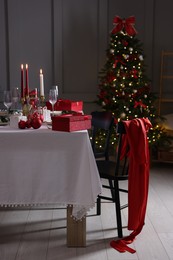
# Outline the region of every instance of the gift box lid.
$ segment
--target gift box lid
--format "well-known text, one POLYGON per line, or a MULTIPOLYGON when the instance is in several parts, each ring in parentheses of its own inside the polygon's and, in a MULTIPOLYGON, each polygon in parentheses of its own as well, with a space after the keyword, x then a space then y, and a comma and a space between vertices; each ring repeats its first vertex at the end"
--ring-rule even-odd
POLYGON ((87 115, 75 114, 63 114, 65 115, 57 116, 52 116, 52 120, 55 121, 53 120, 64 122, 68 122, 66 121, 70 122, 79 121, 87 120, 91 120, 91 115, 87 115))
MULTIPOLYGON (((76 101, 65 99, 58 99, 54 106, 54 110, 69 111, 82 111, 83 109, 83 101, 76 101)), ((48 100, 46 103, 47 108, 51 110, 52 110, 52 106, 48 100)))
POLYGON ((80 100, 78 101, 66 99, 60 99, 56 102, 60 104, 59 105, 63 104, 70 105, 83 105, 83 101, 80 100))

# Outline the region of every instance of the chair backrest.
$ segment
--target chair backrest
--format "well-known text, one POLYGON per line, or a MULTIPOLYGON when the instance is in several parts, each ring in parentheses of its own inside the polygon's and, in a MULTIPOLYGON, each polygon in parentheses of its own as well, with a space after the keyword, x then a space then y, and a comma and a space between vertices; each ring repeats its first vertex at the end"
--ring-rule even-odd
POLYGON ((92 117, 92 138, 91 142, 95 158, 100 158, 105 157, 106 160, 109 160, 109 147, 111 135, 113 129, 114 123, 114 118, 111 112, 107 111, 95 111, 91 113, 92 117), (99 133, 102 133, 103 138, 104 137, 102 141, 102 148, 98 148, 96 142, 96 138, 99 133))
POLYGON ((121 121, 117 124, 116 131, 118 135, 118 140, 116 154, 116 164, 115 175, 121 176, 123 180, 125 176, 128 176, 128 169, 129 163, 128 159, 129 147, 124 145, 123 143, 125 139, 123 139, 123 135, 127 134, 126 133, 126 130, 124 125, 121 121), (122 147, 125 147, 125 150, 123 150, 124 148, 122 147), (122 160, 122 156, 123 154, 123 158, 122 160))

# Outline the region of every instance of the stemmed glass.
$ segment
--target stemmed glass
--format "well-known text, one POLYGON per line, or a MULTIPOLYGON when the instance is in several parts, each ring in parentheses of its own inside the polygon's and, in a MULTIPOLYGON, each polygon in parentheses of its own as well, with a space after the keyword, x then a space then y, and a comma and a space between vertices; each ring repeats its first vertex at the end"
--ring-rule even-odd
POLYGON ((12 95, 11 91, 7 90, 8 91, 4 91, 4 105, 6 106, 8 115, 8 122, 9 120, 9 116, 10 108, 12 104, 12 95))
POLYGON ((58 96, 58 86, 56 85, 51 87, 53 88, 51 89, 55 89, 57 93, 57 98, 58 96))
POLYGON ((6 107, 9 114, 9 110, 12 104, 12 95, 11 91, 7 90, 5 91, 4 92, 4 104, 6 107))
POLYGON ((58 88, 54 88, 56 89, 50 89, 49 92, 49 101, 52 105, 52 114, 54 114, 54 106, 57 101, 58 93, 58 88))
POLYGON ((17 110, 18 109, 19 99, 19 89, 17 88, 13 88, 12 93, 12 105, 14 110, 17 110))

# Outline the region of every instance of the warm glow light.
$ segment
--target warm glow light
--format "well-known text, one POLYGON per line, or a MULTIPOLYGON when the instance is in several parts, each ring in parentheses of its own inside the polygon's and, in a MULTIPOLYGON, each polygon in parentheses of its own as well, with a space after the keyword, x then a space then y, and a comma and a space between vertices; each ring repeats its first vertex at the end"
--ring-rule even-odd
POLYGON ((22 63, 21 66, 22 71, 24 67, 22 63))

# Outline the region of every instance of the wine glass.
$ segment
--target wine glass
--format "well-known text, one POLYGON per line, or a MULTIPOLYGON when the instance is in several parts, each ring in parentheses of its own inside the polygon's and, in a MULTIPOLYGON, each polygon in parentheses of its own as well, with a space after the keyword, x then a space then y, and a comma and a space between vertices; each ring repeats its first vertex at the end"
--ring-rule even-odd
POLYGON ((58 93, 57 89, 50 89, 49 92, 49 101, 52 105, 52 114, 54 114, 54 106, 57 101, 58 93))
POLYGON ((20 97, 19 90, 18 88, 13 88, 12 93, 12 106, 14 110, 18 110, 19 98, 20 97))
POLYGON ((56 85, 51 87, 53 88, 51 89, 55 89, 57 93, 57 98, 58 96, 58 86, 56 85))
POLYGON ((11 91, 7 90, 5 91, 4 92, 4 105, 6 106, 8 115, 8 124, 10 120, 9 116, 10 108, 12 104, 12 95, 11 91))
POLYGON ((12 104, 12 94, 10 90, 6 90, 5 92, 4 90, 4 104, 6 107, 9 114, 9 110, 12 104))

